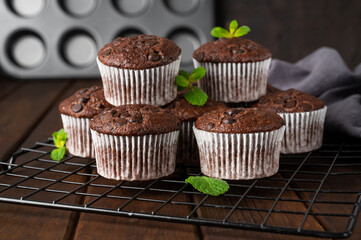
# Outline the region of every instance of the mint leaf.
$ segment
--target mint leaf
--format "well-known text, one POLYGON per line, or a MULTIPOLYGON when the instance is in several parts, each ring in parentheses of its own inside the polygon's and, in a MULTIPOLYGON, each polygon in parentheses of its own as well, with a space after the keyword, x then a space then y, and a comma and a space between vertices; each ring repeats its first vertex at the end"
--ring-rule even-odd
POLYGON ((208 98, 208 95, 202 90, 198 87, 197 86, 193 86, 188 92, 184 94, 185 99, 192 105, 201 106, 205 104, 208 98))
POLYGON ((65 155, 66 149, 66 147, 61 147, 56 149, 55 149, 51 151, 51 158, 56 161, 60 161, 65 155))
POLYGON ((177 75, 175 81, 176 85, 183 87, 187 87, 189 84, 189 82, 187 78, 181 75, 177 75))
POLYGON ((206 73, 206 69, 203 67, 201 66, 197 68, 193 70, 194 71, 190 74, 189 79, 190 82, 195 82, 200 79, 204 77, 206 73))
POLYGON ((177 91, 182 91, 186 89, 186 87, 177 86, 177 91))
POLYGON ((179 71, 179 75, 175 77, 175 83, 177 86, 177 90, 179 91, 188 90, 183 96, 190 104, 194 105, 201 106, 205 104, 208 98, 208 95, 199 88, 196 86, 192 86, 193 84, 192 83, 204 77, 206 73, 206 69, 203 67, 199 67, 195 69, 194 69, 192 73, 189 75, 186 71, 182 70, 179 71))
POLYGON ((189 77, 189 76, 188 72, 184 70, 180 70, 178 74, 179 75, 183 76, 188 79, 189 77))
POLYGON ((220 38, 230 38, 232 37, 230 33, 225 29, 221 27, 216 27, 211 30, 211 34, 213 37, 220 38))
POLYGON ((212 178, 204 176, 189 176, 185 181, 185 183, 190 184, 196 189, 201 192, 207 194, 214 196, 218 196, 228 191, 229 187, 228 183, 226 181, 219 179, 212 178))
POLYGON ((229 31, 232 36, 233 34, 236 30, 238 26, 238 22, 236 20, 232 20, 234 21, 231 21, 229 28, 229 31))
POLYGON ((54 143, 57 148, 62 147, 64 146, 67 139, 67 133, 65 133, 64 129, 61 129, 57 132, 55 132, 52 134, 54 143))
POLYGON ((250 28, 247 26, 240 26, 242 27, 238 28, 234 34, 235 37, 240 37, 246 35, 249 31, 250 33, 250 28))

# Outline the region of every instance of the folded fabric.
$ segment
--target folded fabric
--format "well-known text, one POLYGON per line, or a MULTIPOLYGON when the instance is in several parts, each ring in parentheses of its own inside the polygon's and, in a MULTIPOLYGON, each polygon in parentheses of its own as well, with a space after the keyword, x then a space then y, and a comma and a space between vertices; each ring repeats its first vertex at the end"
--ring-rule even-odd
POLYGON ((304 58, 293 64, 281 60, 275 59, 272 61, 268 81, 271 85, 283 90, 294 88, 309 93, 322 99, 328 107, 325 124, 325 133, 342 134, 355 137, 361 137, 361 63, 352 71, 348 68, 338 52, 332 48, 322 47, 304 58))

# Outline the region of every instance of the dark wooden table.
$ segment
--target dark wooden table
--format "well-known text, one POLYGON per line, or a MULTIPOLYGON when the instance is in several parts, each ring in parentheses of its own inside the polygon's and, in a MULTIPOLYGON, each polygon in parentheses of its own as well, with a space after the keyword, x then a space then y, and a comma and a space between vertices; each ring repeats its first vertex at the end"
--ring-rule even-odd
MULTIPOLYGON (((188 239, 303 239, 304 237, 230 229, 153 221, 66 211, 0 203, 0 239, 79 239, 83 240, 88 239, 188 239)), ((96 84, 101 85, 101 80, 81 80, 17 82, 2 78, 0 84, 0 160, 7 161, 13 152, 23 146, 31 146, 37 141, 46 139, 55 131, 62 127, 60 116, 58 112, 58 105, 60 101, 73 93, 78 89, 96 84)), ((319 222, 314 216, 311 222, 314 229, 327 229, 327 224, 337 224, 337 222, 319 222)), ((361 220, 359 220, 350 239, 361 239, 361 220)), ((261 217, 257 215, 245 216, 238 216, 240 218, 250 218, 255 220, 261 217)), ((291 209, 294 207, 284 202, 284 209, 291 209)), ((147 210, 147 202, 138 207, 147 210)), ((292 223, 295 219, 282 216, 292 223)), ((204 215, 217 213, 202 212, 204 215)), ((258 205, 257 201, 252 201, 251 204, 258 205)), ((306 206, 301 207, 305 212, 306 206)), ((348 182, 338 184, 349 184, 348 182)), ((277 219, 271 220, 277 222, 277 219)))

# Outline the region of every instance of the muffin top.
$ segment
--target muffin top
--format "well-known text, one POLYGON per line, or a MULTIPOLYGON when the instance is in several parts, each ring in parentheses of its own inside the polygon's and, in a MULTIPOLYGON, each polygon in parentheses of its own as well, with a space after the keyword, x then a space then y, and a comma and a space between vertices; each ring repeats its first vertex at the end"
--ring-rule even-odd
POLYGON ((124 105, 112 108, 99 115, 96 115, 90 122, 90 128, 95 131, 106 134, 121 136, 139 136, 153 134, 153 135, 166 133, 178 130, 180 129, 180 121, 175 115, 171 114, 169 110, 150 105, 124 105))
POLYGON ((226 105, 220 102, 217 102, 210 99, 208 99, 206 103, 202 106, 198 106, 190 104, 180 93, 175 100, 165 106, 165 108, 169 109, 171 112, 179 118, 181 122, 188 121, 194 121, 199 117, 204 114, 211 111, 216 110, 225 109, 226 105))
POLYGON ((253 108, 230 108, 223 110, 213 111, 205 114, 197 119, 195 125, 196 129, 203 130, 208 132, 225 133, 246 133, 265 132, 270 131, 281 128, 285 124, 283 119, 279 115, 275 113, 270 111, 253 108))
POLYGON ((105 46, 99 51, 98 58, 104 64, 108 66, 126 69, 137 69, 135 70, 157 67, 165 65, 177 60, 181 54, 181 50, 172 40, 152 35, 137 35, 139 36, 125 37, 119 37, 105 46))
POLYGON ((324 102, 320 99, 307 93, 302 92, 294 89, 290 89, 285 91, 280 91, 268 94, 264 96, 256 103, 252 106, 255 107, 265 109, 279 113, 307 112, 320 109, 325 106, 324 102))
POLYGON ((59 113, 63 114, 77 118, 91 118, 96 115, 101 113, 107 108, 113 107, 105 100, 103 88, 99 86, 93 86, 89 88, 80 89, 71 96, 62 101, 59 106, 59 113))
POLYGON ((208 42, 202 45, 197 49, 193 52, 193 58, 200 62, 228 63, 235 63, 252 62, 261 61, 266 59, 271 58, 271 53, 268 49, 264 47, 259 44, 247 39, 234 37, 235 38, 221 38, 215 41, 208 42))

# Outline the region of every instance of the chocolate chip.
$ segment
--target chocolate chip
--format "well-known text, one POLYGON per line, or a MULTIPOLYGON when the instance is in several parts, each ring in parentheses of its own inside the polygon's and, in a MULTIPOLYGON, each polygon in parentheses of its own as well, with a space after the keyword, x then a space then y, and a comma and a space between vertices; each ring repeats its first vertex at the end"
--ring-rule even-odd
POLYGON ((108 48, 109 49, 105 49, 101 54, 101 57, 105 57, 109 55, 111 53, 112 49, 108 48))
POLYGON ((130 116, 129 122, 134 123, 138 123, 136 122, 141 123, 142 121, 142 116, 140 115, 135 115, 131 117, 130 116))
POLYGON ((109 112, 105 114, 103 120, 107 122, 111 120, 113 118, 113 114, 110 112, 109 112))
POLYGON ((297 100, 293 99, 294 100, 287 100, 285 104, 284 105, 285 108, 292 108, 296 106, 297 104, 297 100))
POLYGON ((215 127, 215 124, 211 122, 209 123, 208 124, 206 128, 206 131, 209 131, 215 127))
POLYGON ((120 126, 125 125, 127 122, 127 120, 123 118, 117 118, 115 121, 116 124, 120 126))
POLYGON ((239 113, 245 111, 242 109, 231 109, 233 108, 229 109, 225 112, 229 115, 232 116, 233 116, 239 113))
POLYGON ((309 103, 302 103, 300 107, 304 110, 307 111, 308 111, 312 110, 312 105, 309 103))
POLYGON ((120 117, 122 118, 126 118, 132 116, 127 112, 123 112, 125 113, 121 113, 120 117))
POLYGON ((202 52, 200 52, 196 54, 195 58, 200 61, 202 61, 204 57, 204 53, 202 52))
POLYGON ((230 50, 232 53, 233 54, 241 54, 245 52, 245 50, 235 46, 232 46, 230 49, 230 50))
POLYGON ((153 62, 157 61, 161 58, 159 54, 155 52, 151 53, 150 53, 147 58, 148 58, 148 60, 153 62))
POLYGON ((75 104, 71 106, 71 110, 75 113, 80 112, 83 108, 84 107, 80 104, 75 104))
POLYGON ((84 97, 80 97, 79 100, 80 103, 84 103, 84 104, 88 102, 90 99, 91 98, 84 97))
POLYGON ((225 117, 222 121, 222 124, 232 124, 237 121, 233 118, 229 116, 225 117))

